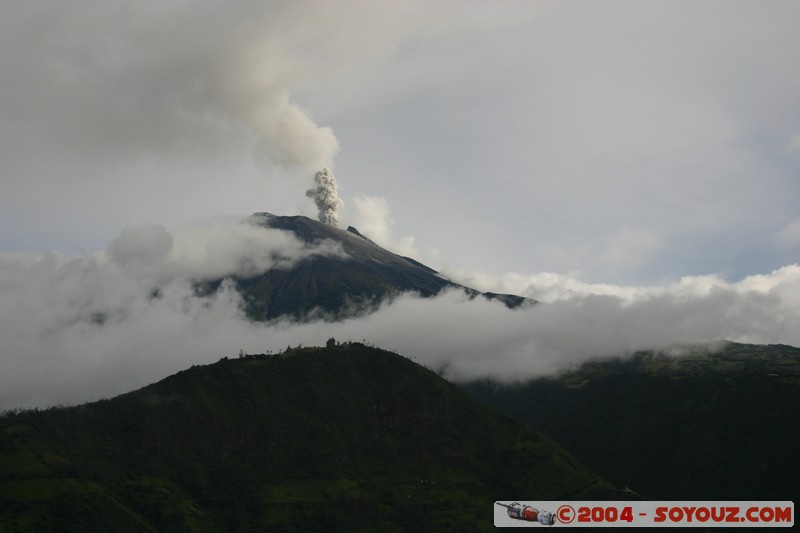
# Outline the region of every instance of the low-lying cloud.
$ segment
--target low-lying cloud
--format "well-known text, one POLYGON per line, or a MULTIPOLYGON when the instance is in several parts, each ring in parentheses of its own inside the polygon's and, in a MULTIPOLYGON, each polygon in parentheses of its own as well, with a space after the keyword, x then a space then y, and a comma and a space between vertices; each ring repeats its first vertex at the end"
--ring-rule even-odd
POLYGON ((470 298, 456 289, 429 300, 406 294, 367 316, 335 323, 319 321, 303 324, 281 321, 253 324, 241 312, 241 298, 231 283, 225 282, 212 297, 196 296, 192 280, 254 274, 272 268, 286 268, 315 254, 343 254, 332 244, 310 247, 286 233, 250 225, 211 221, 170 232, 159 225, 125 229, 103 252, 78 257, 55 254, 0 253, 0 409, 81 402, 118 394, 154 381, 194 364, 210 363, 223 356, 281 350, 288 345, 315 345, 332 336, 342 341, 363 339, 407 356, 457 381, 488 377, 508 382, 553 374, 591 359, 627 354, 639 349, 667 349, 680 344, 726 340, 800 345, 800 264, 732 283, 713 276, 685 278, 676 283, 646 287, 583 284, 568 277, 551 274, 495 280, 473 278, 477 283, 537 297, 549 303, 511 311, 498 302, 470 298))
POLYGON ((240 297, 230 283, 223 283, 219 291, 208 299, 196 296, 194 282, 233 276, 252 277, 270 269, 288 268, 314 255, 346 256, 340 245, 326 240, 310 246, 287 232, 223 220, 208 220, 186 226, 171 233, 161 226, 126 228, 103 252, 75 257, 56 253, 36 254, 0 253, 0 407, 43 405, 59 402, 74 402, 119 393, 195 362, 207 360, 208 352, 223 353, 238 343, 226 334, 248 327, 239 310, 240 297), (212 330, 222 335, 219 341, 213 340, 212 330))
POLYGON ((499 303, 480 299, 469 300, 457 290, 428 301, 407 296, 360 321, 342 325, 337 333, 357 337, 359 329, 380 346, 396 349, 454 380, 462 381, 488 377, 506 382, 521 381, 534 377, 553 374, 593 358, 624 356, 641 349, 670 349, 677 345, 731 340, 743 342, 799 344, 800 338, 796 325, 800 317, 800 266, 792 265, 764 276, 754 276, 733 284, 710 278, 684 281, 674 286, 652 287, 637 295, 579 294, 521 310, 509 310, 499 303))

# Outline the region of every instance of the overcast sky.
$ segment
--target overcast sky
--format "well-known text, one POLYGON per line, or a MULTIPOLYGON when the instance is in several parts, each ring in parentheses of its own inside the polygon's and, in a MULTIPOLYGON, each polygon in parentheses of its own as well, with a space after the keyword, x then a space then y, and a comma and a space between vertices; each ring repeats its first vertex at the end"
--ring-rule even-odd
POLYGON ((413 236, 418 254, 433 265, 494 273, 568 272, 590 282, 643 283, 675 280, 685 275, 719 274, 732 281, 793 263, 800 249, 800 43, 800 4, 794 1, 416 2, 412 1, 278 2, 248 1, 218 2, 43 1, 2 3, 0 22, 0 159, 2 166, 0 205, 0 250, 88 252, 102 250, 126 225, 159 224, 171 228, 196 217, 269 211, 278 214, 314 214, 314 205, 304 194, 320 164, 333 165, 343 203, 342 224, 364 222, 363 200, 381 197, 396 241, 413 236))
MULTIPOLYGON (((551 320, 579 316, 588 309, 610 311, 603 328, 627 333, 599 351, 718 339, 800 343, 789 325, 798 318, 800 215, 800 3, 793 1, 365 1, 40 1, 0 3, 0 281, 3 342, 0 364, 10 387, 14 376, 29 375, 5 401, 35 402, 24 394, 51 350, 93 362, 116 341, 159 337, 137 320, 117 338, 107 330, 101 338, 73 328, 93 310, 113 308, 122 300, 142 304, 142 279, 183 286, 189 274, 236 272, 244 263, 270 269, 269 255, 241 258, 248 246, 270 246, 290 262, 314 253, 340 253, 336 250, 308 250, 289 239, 218 228, 215 216, 231 221, 257 211, 315 216, 316 208, 305 192, 322 166, 333 168, 343 204, 338 217, 389 248, 414 257, 477 289, 514 292, 554 303, 551 320), (668 326, 643 339, 637 304, 668 326), (20 308, 37 317, 49 305, 52 313, 24 328, 12 319, 20 308), (726 316, 702 330, 685 319, 726 316), (85 287, 121 286, 85 296, 85 287), (43 278, 61 289, 40 294, 43 278)), ((510 323, 508 353, 563 355, 594 344, 557 344, 577 331, 552 329, 551 339, 531 344, 528 322, 488 306, 477 323, 510 323)), ((194 360, 186 355, 161 366, 151 364, 166 347, 138 344, 143 372, 124 385, 139 383, 194 360)), ((376 317, 370 327, 402 349, 384 318, 422 304, 413 301, 376 317)), ((256 345, 267 333, 253 333, 230 308, 236 294, 226 301, 225 321, 256 345)), ((221 343, 175 347, 174 339, 164 345, 185 355, 200 346, 224 352, 221 343)), ((42 401, 83 398, 77 393, 42 396, 42 401)), ((431 350, 428 361, 443 368, 445 356, 431 350)), ((179 323, 197 324, 179 304, 179 323)), ((338 333, 359 337, 359 329, 351 323, 338 333)), ((139 316, 129 303, 125 317, 139 316)), ((115 362, 100 372, 115 374, 115 362)))

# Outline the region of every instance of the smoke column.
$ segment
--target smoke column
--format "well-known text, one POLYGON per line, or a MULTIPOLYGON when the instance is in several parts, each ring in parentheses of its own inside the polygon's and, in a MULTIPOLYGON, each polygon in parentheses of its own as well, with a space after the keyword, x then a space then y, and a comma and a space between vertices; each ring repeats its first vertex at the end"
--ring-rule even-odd
POLYGON ((327 168, 324 168, 315 174, 315 186, 306 191, 306 196, 313 198, 318 210, 318 220, 324 223, 337 227, 339 222, 338 217, 338 210, 342 202, 338 196, 338 192, 335 178, 331 170, 327 168))

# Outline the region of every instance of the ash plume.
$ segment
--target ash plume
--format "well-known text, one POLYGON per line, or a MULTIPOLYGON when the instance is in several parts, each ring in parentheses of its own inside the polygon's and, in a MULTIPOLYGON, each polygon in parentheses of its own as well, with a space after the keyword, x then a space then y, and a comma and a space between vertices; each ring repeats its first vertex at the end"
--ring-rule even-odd
POLYGON ((306 196, 313 198, 314 202, 318 209, 318 220, 324 223, 337 227, 339 222, 338 215, 338 210, 342 203, 338 196, 336 180, 331 170, 327 168, 324 168, 315 174, 315 185, 306 191, 306 196))

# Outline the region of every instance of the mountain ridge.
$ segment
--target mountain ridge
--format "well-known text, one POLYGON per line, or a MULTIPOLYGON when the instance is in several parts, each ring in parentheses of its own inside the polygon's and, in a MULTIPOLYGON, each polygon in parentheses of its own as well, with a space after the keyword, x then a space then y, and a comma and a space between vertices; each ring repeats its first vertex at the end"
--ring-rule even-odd
POLYGON ((244 355, 192 367, 136 391, 80 406, 8 414, 0 419, 0 531, 52 530, 103 530, 114 524, 116 531, 210 531, 295 530, 301 522, 304 529, 332 531, 405 530, 493 530, 491 506, 496 499, 509 496, 545 499, 627 499, 631 496, 590 473, 553 442, 536 431, 475 401, 433 372, 401 356, 359 343, 337 343, 331 339, 325 348, 291 348, 280 354, 244 355))
MULTIPOLYGON (((254 276, 232 278, 236 288, 243 297, 245 313, 251 320, 264 321, 287 317, 297 320, 316 318, 334 320, 372 312, 383 302, 409 291, 424 297, 436 296, 448 288, 462 290, 472 298, 480 296, 492 300, 497 300, 511 308, 538 303, 531 299, 509 294, 484 293, 449 280, 433 269, 412 258, 401 256, 382 248, 350 225, 346 230, 299 215, 281 216, 259 211, 242 222, 268 228, 289 232, 304 243, 314 245, 328 240, 341 245, 346 257, 316 255, 304 259, 288 269, 272 269, 254 276)), ((199 284, 201 294, 207 294, 219 289, 222 279, 199 284)))

